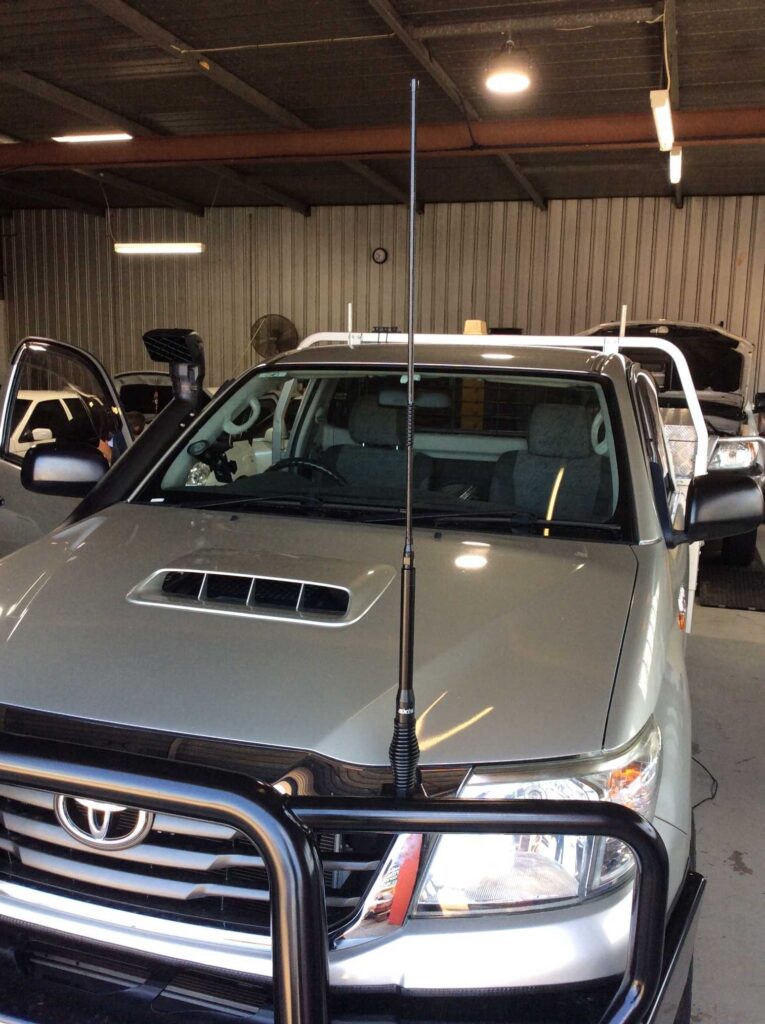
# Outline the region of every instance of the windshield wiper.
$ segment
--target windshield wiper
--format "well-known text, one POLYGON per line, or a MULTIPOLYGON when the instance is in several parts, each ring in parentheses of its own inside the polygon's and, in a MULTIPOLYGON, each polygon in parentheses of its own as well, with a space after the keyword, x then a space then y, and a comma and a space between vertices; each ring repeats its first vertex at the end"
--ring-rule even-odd
POLYGON ((322 508, 325 503, 320 499, 309 496, 289 494, 278 494, 274 495, 243 495, 200 502, 192 501, 188 502, 184 501, 179 502, 180 507, 191 508, 198 510, 221 510, 229 508, 246 508, 250 506, 259 505, 301 509, 306 508, 322 508))
MULTIPOLYGON (((317 496, 288 494, 269 495, 244 495, 218 499, 207 502, 181 502, 179 507, 208 510, 243 509, 254 506, 278 510, 295 509, 301 511, 317 511, 324 514, 339 511, 357 513, 361 521, 372 524, 401 523, 405 516, 405 510, 387 505, 373 505, 364 503, 328 501, 317 496)), ((617 524, 571 520, 541 518, 525 512, 513 512, 501 513, 468 509, 457 511, 419 510, 414 510, 413 519, 415 523, 426 522, 436 527, 444 523, 482 523, 520 529, 536 527, 593 530, 617 534, 621 533, 622 527, 617 524)))
POLYGON ((289 494, 257 495, 243 495, 202 502, 182 502, 181 507, 203 510, 245 509, 252 506, 259 506, 266 509, 273 508, 278 510, 291 509, 319 511, 325 513, 336 511, 370 512, 377 513, 390 511, 390 506, 378 506, 349 502, 330 501, 314 495, 299 495, 288 493, 289 494))
MULTIPOLYGON (((584 530, 596 530, 611 533, 621 533, 622 527, 617 524, 574 520, 548 519, 523 512, 499 513, 467 509, 463 511, 443 512, 436 510, 416 510, 413 515, 413 522, 428 522, 435 526, 445 523, 473 522, 522 528, 528 527, 563 528, 576 528, 584 530)), ((402 511, 383 519, 376 519, 371 522, 400 522, 406 514, 402 511)))

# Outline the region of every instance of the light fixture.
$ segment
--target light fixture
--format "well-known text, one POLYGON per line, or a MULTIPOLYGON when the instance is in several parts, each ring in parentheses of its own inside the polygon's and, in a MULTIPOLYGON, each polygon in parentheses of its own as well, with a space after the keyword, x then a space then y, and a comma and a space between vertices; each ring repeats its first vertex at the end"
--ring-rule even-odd
POLYGON ((675 185, 680 183, 682 175, 682 147, 674 145, 670 151, 669 164, 669 174, 671 184, 675 185))
POLYGON ((133 243, 121 242, 114 242, 114 249, 116 253, 127 255, 159 255, 163 254, 182 255, 198 254, 204 252, 206 246, 201 242, 137 242, 133 243))
POLYGON ((88 133, 65 135, 52 137, 53 141, 64 143, 91 143, 108 142, 129 141, 134 137, 126 132, 118 131, 120 132, 110 132, 88 133))
POLYGON ((489 91, 499 94, 507 95, 520 93, 529 88, 531 81, 530 60, 527 51, 522 49, 515 49, 512 39, 508 39, 499 54, 492 58, 486 70, 485 86, 489 91))
POLYGON ((660 151, 667 152, 672 149, 674 142, 674 133, 669 93, 668 89, 650 90, 650 100, 660 151))

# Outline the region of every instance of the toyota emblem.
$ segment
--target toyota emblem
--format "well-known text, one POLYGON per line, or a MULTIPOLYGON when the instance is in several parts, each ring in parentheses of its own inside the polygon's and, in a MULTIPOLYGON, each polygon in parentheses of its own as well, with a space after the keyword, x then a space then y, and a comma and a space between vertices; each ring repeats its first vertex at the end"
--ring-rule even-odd
POLYGON ((54 809, 58 822, 67 833, 84 845, 103 850, 122 850, 136 845, 142 841, 151 829, 154 817, 152 813, 118 804, 62 795, 55 797, 54 809))

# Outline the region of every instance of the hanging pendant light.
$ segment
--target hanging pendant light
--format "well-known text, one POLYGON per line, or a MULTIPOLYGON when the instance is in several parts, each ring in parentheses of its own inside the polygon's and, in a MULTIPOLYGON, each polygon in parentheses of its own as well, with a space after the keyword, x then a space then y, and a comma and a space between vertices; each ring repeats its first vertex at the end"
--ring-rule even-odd
POLYGON ((531 68, 529 54, 525 49, 516 49, 513 40, 508 38, 501 50, 489 63, 486 70, 485 85, 488 90, 497 94, 507 95, 520 93, 528 89, 531 83, 531 68))

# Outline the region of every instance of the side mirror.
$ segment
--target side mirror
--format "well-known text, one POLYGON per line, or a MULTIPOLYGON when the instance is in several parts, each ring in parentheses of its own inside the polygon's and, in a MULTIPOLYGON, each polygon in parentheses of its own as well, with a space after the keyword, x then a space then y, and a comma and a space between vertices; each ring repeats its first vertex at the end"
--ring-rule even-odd
POLYGON ((24 457, 21 468, 21 482, 23 487, 36 493, 72 497, 84 497, 105 474, 110 466, 99 451, 88 444, 72 444, 64 446, 47 445, 29 450, 24 457))
POLYGON ((685 540, 692 542, 709 540, 747 533, 755 529, 762 523, 765 516, 765 503, 762 490, 754 480, 733 470, 720 470, 693 479, 689 487, 686 506, 685 540))
POLYGON ((32 443, 49 442, 53 440, 53 432, 48 428, 41 428, 28 428, 23 431, 19 438, 20 443, 32 443))
POLYGON ((754 395, 753 409, 756 414, 765 413, 765 392, 761 392, 754 395))

